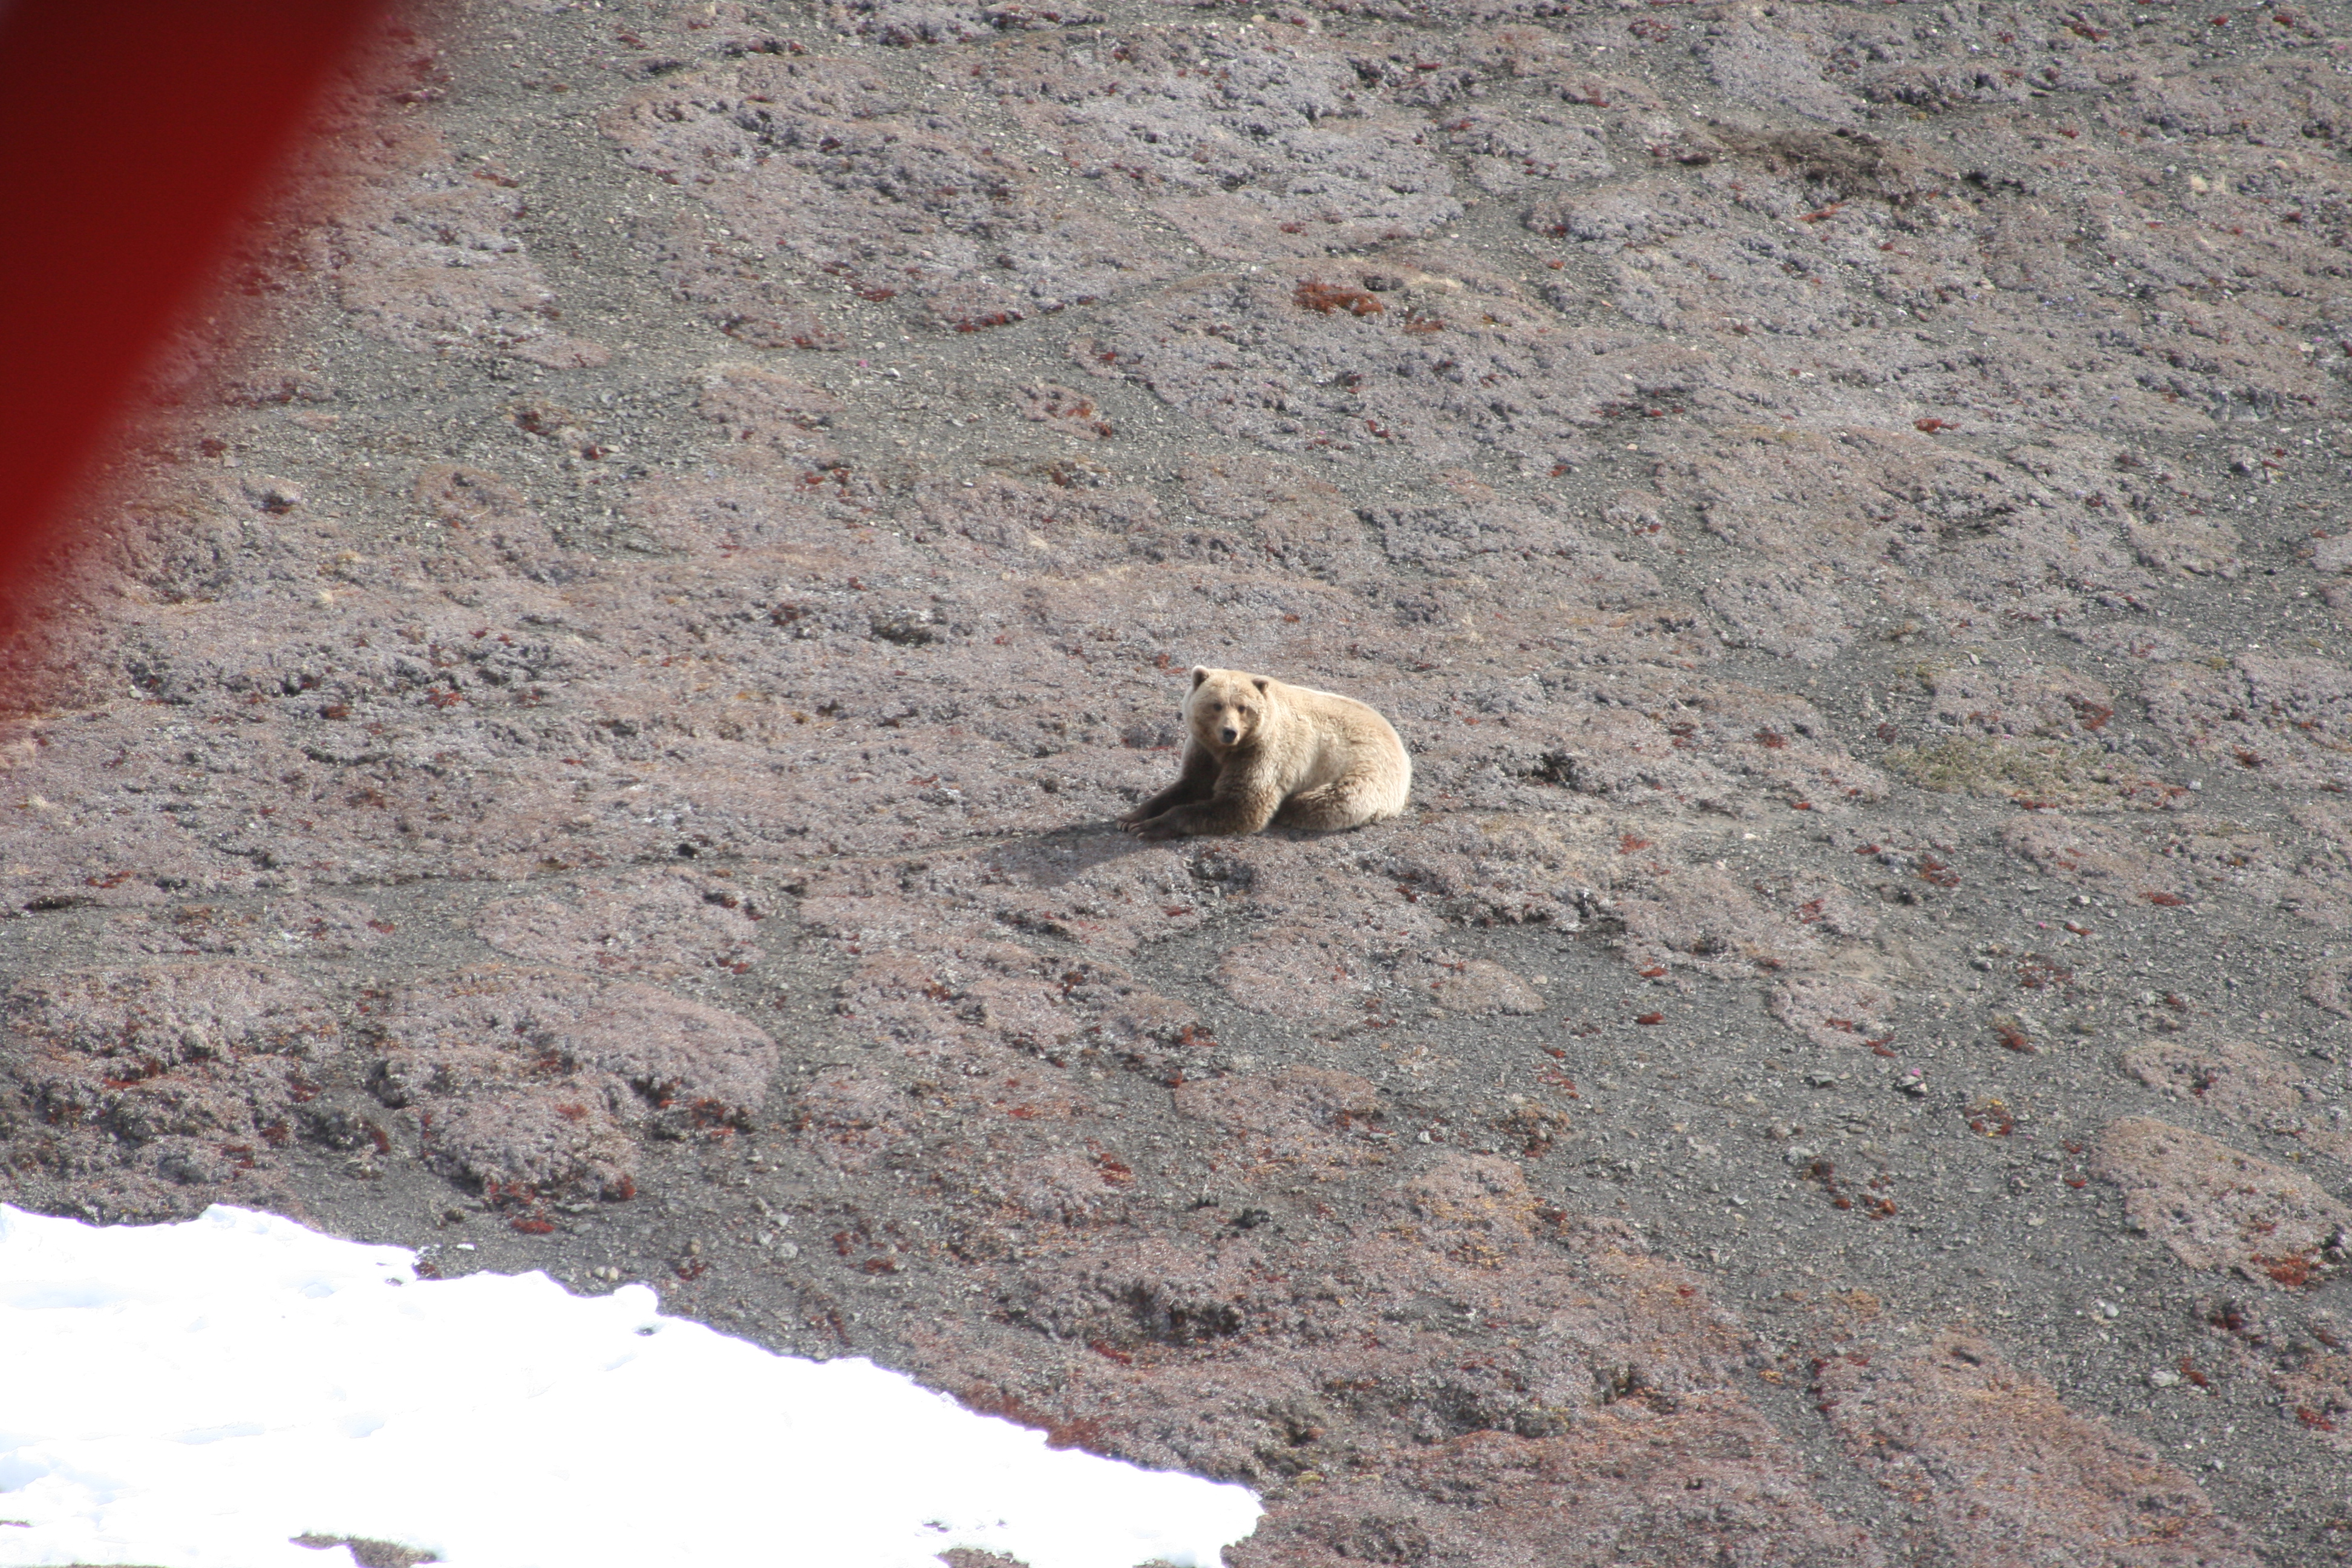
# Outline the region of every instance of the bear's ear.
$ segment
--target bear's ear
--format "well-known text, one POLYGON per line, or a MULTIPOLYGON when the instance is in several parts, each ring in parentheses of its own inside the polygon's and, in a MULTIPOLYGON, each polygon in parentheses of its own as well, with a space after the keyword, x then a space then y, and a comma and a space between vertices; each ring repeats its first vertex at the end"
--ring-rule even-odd
POLYGON ((1205 667, 1194 667, 1192 672, 1192 685, 1195 689, 1202 685, 1212 672, 1205 667))
POLYGON ((1262 695, 1267 690, 1268 681, 1266 678, 1253 678, 1253 684, 1262 695))

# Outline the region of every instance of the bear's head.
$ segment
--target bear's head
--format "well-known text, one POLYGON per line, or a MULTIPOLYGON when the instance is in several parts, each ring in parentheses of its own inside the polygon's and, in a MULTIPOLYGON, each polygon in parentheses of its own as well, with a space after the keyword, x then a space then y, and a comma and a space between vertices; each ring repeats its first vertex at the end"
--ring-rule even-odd
POLYGON ((1268 708, 1268 679, 1236 671, 1197 667, 1192 671, 1192 686, 1184 704, 1184 715, 1192 736, 1213 752, 1225 753, 1245 743, 1264 724, 1268 708))

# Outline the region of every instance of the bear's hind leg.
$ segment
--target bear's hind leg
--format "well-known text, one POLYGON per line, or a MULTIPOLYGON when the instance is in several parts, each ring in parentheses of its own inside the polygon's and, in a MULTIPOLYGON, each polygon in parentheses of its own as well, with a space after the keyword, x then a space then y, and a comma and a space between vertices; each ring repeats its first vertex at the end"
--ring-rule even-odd
POLYGON ((1281 805, 1271 825, 1278 827, 1326 831, 1351 828, 1373 819, 1377 813, 1363 780, 1344 779, 1292 796, 1281 805))

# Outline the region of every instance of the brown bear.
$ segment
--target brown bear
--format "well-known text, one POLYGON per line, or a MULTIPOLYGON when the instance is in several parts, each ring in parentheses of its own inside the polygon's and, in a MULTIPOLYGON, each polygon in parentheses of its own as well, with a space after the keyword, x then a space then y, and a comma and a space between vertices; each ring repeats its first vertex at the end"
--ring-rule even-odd
POLYGON ((1411 762, 1394 729, 1378 711, 1350 699, 1238 671, 1195 667, 1183 709, 1187 733, 1179 779, 1118 821, 1123 828, 1147 838, 1254 833, 1267 826, 1328 830, 1349 828, 1397 816, 1405 805, 1411 784, 1411 762))

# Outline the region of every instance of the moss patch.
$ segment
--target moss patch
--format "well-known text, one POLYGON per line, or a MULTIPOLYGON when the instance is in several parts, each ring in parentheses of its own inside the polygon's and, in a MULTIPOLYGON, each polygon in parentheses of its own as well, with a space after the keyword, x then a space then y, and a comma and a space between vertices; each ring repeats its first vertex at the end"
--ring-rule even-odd
POLYGON ((2053 742, 2021 742, 1963 735, 1927 745, 1896 749, 1885 755, 1885 764, 1916 784, 1936 791, 2012 799, 2023 805, 2164 806, 2187 794, 2181 787, 2147 776, 2097 747, 2053 742))

